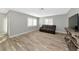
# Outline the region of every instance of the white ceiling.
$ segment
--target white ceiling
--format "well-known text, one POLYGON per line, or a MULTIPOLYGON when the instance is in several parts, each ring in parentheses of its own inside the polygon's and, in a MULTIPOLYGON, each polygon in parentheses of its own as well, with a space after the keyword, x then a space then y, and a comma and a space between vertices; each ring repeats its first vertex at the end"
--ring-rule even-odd
POLYGON ((2 13, 6 13, 10 10, 14 10, 20 12, 34 16, 39 17, 52 16, 54 15, 65 14, 71 9, 69 8, 44 8, 42 11, 41 8, 6 8, 8 9, 4 8, 1 8, 0 11, 2 13))

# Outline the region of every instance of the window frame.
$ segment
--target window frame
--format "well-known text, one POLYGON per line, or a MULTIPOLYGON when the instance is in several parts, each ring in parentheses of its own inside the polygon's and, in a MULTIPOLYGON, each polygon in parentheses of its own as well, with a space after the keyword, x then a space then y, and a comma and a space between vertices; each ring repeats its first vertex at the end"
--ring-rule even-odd
POLYGON ((37 26, 37 20, 38 19, 34 18, 29 17, 27 20, 27 25, 28 27, 32 27, 37 26), (35 22, 33 21, 36 21, 36 24, 34 24, 35 22), (31 21, 28 20, 31 19, 31 21), (31 25, 28 24, 32 23, 31 24, 31 25))

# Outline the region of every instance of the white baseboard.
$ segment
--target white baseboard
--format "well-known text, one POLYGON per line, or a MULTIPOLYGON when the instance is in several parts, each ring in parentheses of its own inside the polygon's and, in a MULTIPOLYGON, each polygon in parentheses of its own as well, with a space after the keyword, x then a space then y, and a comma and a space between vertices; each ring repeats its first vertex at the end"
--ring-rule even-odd
POLYGON ((56 31, 57 33, 61 33, 66 34, 66 32, 56 31))
POLYGON ((37 30, 33 30, 31 31, 25 32, 14 35, 8 37, 11 38, 15 37, 25 34, 32 32, 37 30))

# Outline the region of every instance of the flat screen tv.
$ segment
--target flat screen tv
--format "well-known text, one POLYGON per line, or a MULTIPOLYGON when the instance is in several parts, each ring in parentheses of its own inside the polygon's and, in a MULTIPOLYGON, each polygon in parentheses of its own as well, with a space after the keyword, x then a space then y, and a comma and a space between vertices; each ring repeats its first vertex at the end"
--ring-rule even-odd
POLYGON ((69 18, 69 28, 71 28, 75 30, 79 31, 79 14, 76 14, 72 16, 69 18))

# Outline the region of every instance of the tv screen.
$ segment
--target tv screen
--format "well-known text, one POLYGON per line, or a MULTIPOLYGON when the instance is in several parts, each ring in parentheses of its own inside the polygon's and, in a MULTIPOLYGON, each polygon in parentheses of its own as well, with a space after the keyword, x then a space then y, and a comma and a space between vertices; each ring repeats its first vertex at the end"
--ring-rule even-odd
POLYGON ((72 16, 69 18, 69 28, 75 29, 75 26, 78 26, 77 22, 78 18, 78 14, 76 14, 72 16))

